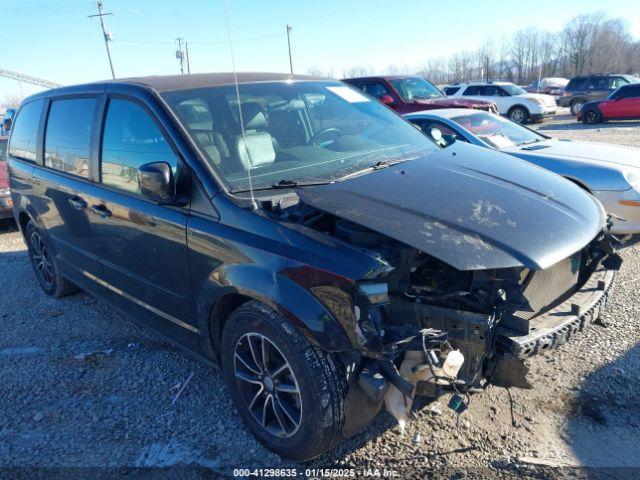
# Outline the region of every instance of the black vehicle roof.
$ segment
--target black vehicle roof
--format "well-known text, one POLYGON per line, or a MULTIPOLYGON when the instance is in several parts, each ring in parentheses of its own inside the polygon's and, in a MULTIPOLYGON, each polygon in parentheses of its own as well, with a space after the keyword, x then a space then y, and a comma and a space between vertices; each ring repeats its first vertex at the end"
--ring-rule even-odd
MULTIPOLYGON (((183 75, 165 75, 138 77, 122 78, 94 82, 57 88, 38 93, 29 97, 28 100, 56 95, 76 93, 99 90, 108 85, 128 85, 139 86, 161 92, 165 91, 182 90, 229 85, 234 85, 234 74, 230 72, 223 73, 203 73, 183 75)), ((308 81, 329 80, 326 78, 303 75, 294 75, 282 73, 237 72, 237 80, 239 84, 273 82, 278 82, 290 80, 297 81, 308 81)))
MULTIPOLYGON (((223 73, 207 73, 184 75, 151 76, 143 77, 136 77, 114 80, 109 82, 129 83, 143 85, 161 91, 197 88, 230 85, 234 84, 234 74, 229 72, 223 73)), ((235 75, 237 75, 238 83, 276 82, 278 81, 295 80, 299 81, 320 80, 320 78, 306 75, 295 75, 280 73, 240 72, 235 75)))

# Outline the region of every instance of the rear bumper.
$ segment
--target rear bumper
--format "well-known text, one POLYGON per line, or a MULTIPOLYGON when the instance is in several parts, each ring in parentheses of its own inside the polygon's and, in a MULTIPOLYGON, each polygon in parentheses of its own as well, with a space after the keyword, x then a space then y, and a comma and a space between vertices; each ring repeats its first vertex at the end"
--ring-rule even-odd
POLYGON ((557 105, 561 107, 569 107, 571 102, 571 97, 567 97, 561 96, 563 97, 557 97, 556 100, 557 105))
POLYGON ((523 335, 503 327, 498 327, 497 348, 502 353, 509 353, 517 358, 522 359, 538 354, 545 350, 556 347, 565 343, 575 335, 587 328, 598 318, 607 301, 612 289, 615 272, 611 270, 606 270, 601 267, 592 274, 583 287, 562 303, 544 314, 530 320, 529 334, 523 335))

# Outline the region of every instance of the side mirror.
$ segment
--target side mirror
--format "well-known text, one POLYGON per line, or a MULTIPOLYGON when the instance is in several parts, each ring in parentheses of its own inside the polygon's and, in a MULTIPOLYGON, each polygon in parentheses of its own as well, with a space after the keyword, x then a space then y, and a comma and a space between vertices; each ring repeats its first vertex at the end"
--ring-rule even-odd
POLYGON ((3 120, 3 124, 2 124, 4 131, 9 132, 11 128, 12 124, 12 119, 10 118, 6 118, 3 120))
POLYGON ((379 96, 379 99, 382 103, 389 106, 394 104, 395 102, 392 96, 387 94, 379 96))
POLYGON ((175 200, 176 193, 175 190, 175 184, 172 170, 169 164, 165 162, 153 162, 144 164, 139 167, 137 172, 138 182, 141 194, 150 199, 159 203, 169 203, 175 200))

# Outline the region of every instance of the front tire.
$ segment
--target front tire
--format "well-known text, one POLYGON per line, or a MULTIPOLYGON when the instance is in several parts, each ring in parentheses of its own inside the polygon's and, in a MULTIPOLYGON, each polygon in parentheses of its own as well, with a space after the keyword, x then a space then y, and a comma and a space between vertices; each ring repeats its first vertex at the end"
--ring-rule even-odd
POLYGON ((32 221, 29 221, 25 230, 29 256, 34 272, 39 283, 44 292, 53 297, 58 298, 70 294, 77 290, 77 287, 66 279, 61 275, 55 258, 49 244, 49 240, 45 238, 32 221))
POLYGON ((594 109, 590 109, 583 112, 582 115, 582 122, 586 124, 596 124, 602 122, 602 114, 598 110, 594 109))
POLYGON ((528 122, 529 116, 529 112, 525 108, 520 106, 517 106, 510 109, 508 113, 508 117, 513 121, 519 124, 524 124, 528 122))
POLYGON ((312 346, 282 315, 257 301, 249 301, 233 312, 225 323, 222 339, 221 356, 224 378, 237 409, 252 433, 268 448, 282 456, 299 461, 309 460, 329 450, 341 440, 345 418, 344 403, 347 390, 345 369, 337 358, 312 346))

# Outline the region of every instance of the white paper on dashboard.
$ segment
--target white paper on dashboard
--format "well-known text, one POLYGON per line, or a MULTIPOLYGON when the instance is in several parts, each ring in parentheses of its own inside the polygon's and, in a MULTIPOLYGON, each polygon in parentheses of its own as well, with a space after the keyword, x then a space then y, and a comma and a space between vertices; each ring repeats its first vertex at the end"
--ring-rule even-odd
POLYGON ((339 96, 345 100, 350 103, 368 102, 371 100, 350 87, 342 86, 333 86, 329 87, 325 87, 333 93, 339 96))
POLYGON ((494 135, 490 135, 485 137, 488 141, 492 143, 496 148, 501 148, 510 147, 515 145, 509 138, 501 134, 496 134, 494 135))

